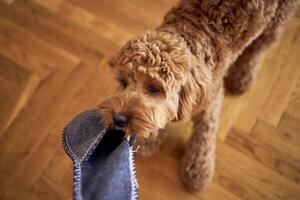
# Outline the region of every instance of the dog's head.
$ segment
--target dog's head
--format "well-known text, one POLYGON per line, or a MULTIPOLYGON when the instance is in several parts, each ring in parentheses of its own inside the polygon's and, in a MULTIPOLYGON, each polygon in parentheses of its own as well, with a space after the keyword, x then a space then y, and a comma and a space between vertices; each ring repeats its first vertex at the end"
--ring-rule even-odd
POLYGON ((199 67, 200 63, 196 63, 194 57, 190 52, 184 40, 177 36, 164 32, 151 32, 130 41, 121 49, 117 56, 111 59, 109 63, 115 74, 120 86, 116 94, 105 99, 98 107, 98 111, 102 118, 102 123, 124 131, 148 138, 157 134, 158 130, 164 128, 168 122, 182 119, 189 118, 194 108, 199 107, 205 102, 206 90, 206 85, 210 83, 211 76, 206 68, 199 67))

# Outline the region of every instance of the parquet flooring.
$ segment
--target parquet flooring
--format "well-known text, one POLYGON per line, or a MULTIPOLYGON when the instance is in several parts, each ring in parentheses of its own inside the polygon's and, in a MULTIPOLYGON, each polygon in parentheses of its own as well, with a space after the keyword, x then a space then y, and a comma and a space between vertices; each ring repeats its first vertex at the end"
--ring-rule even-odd
MULTIPOLYGON (((173 0, 127 0, 16 0, 9 5, 10 0, 0 0, 0 181, 0 199, 70 199, 72 192, 72 168, 71 161, 63 151, 61 143, 61 130, 70 119, 80 112, 94 107, 106 96, 112 93, 115 87, 107 63, 108 57, 118 50, 127 39, 154 28, 162 21, 165 12, 177 1, 173 0)), ((169 136, 160 153, 146 160, 137 160, 140 199, 154 200, 163 199, 236 200, 240 199, 259 200, 300 199, 300 52, 300 11, 289 22, 279 41, 267 52, 255 83, 245 95, 237 97, 227 96, 223 105, 218 136, 216 172, 213 182, 205 192, 192 194, 185 191, 179 180, 178 173, 178 165, 191 129, 190 122, 173 124, 168 127, 169 136)))

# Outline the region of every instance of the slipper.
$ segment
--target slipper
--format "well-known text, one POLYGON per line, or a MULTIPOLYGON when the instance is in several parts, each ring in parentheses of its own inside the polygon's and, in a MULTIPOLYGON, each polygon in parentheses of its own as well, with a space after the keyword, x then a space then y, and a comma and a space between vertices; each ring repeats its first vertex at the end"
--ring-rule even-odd
POLYGON ((134 142, 134 137, 130 137, 128 140, 124 138, 124 134, 122 131, 114 130, 100 124, 101 117, 97 114, 96 110, 90 110, 80 114, 71 121, 63 130, 62 141, 65 152, 69 155, 73 162, 74 173, 73 188, 73 200, 134 200, 138 198, 138 186, 136 177, 135 164, 132 146, 134 142))

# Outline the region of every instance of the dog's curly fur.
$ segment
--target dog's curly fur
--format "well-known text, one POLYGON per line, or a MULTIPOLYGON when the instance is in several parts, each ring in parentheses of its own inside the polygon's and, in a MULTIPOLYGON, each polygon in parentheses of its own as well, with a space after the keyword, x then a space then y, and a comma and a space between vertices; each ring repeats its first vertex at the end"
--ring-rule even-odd
MULTIPOLYGON (((167 13, 162 24, 155 30, 127 42, 116 56, 111 59, 110 64, 120 82, 120 90, 114 95, 104 100, 98 107, 98 111, 103 118, 101 122, 112 126, 114 114, 120 114, 129 118, 125 129, 147 138, 156 136, 159 130, 164 128, 168 122, 193 118, 194 132, 188 143, 181 165, 181 178, 189 190, 194 191, 203 190, 212 179, 214 170, 214 162, 216 131, 219 113, 223 97, 223 87, 232 94, 239 94, 245 91, 253 80, 259 64, 260 55, 275 39, 281 28, 296 8, 299 0, 182 0, 167 13)), ((161 139, 157 140, 142 147, 142 153, 147 155, 157 150, 161 139)))

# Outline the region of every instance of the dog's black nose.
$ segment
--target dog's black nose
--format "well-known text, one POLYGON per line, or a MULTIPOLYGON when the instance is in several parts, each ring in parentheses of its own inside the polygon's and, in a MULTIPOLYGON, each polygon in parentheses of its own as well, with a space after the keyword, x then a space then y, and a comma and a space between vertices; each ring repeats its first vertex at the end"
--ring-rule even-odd
POLYGON ((129 119, 125 116, 120 114, 116 114, 113 116, 113 120, 115 124, 116 125, 122 127, 124 127, 126 124, 128 120, 129 119))

